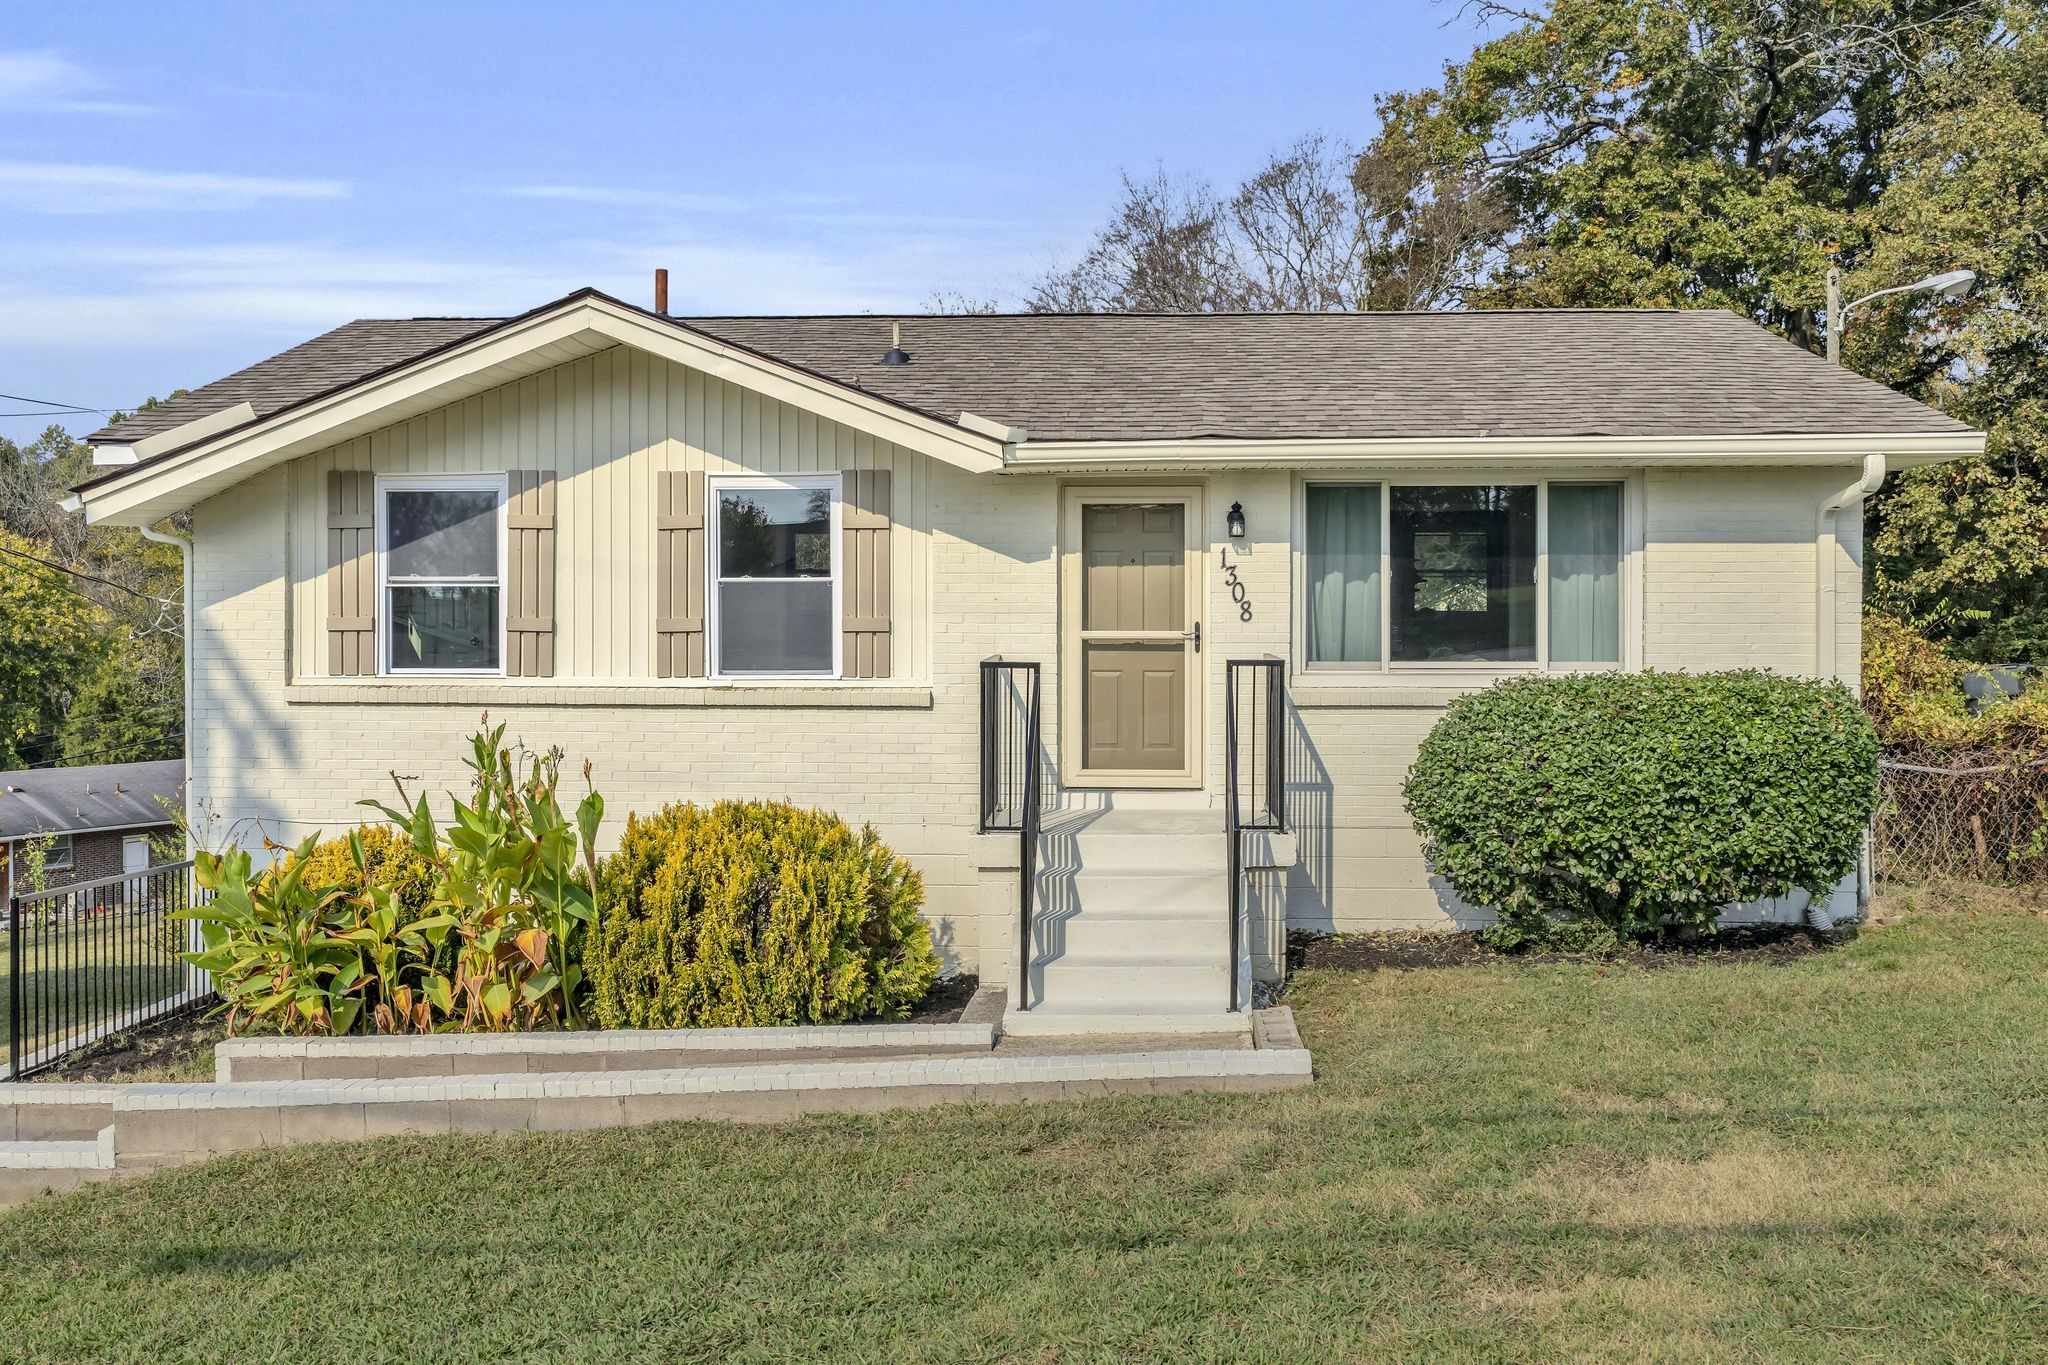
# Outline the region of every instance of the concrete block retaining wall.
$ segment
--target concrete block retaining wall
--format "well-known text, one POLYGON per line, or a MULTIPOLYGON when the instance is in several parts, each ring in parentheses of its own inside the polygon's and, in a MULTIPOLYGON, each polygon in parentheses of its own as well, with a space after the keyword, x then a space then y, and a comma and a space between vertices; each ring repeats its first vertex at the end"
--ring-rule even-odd
POLYGON ((1177 1046, 1118 1052, 996 1049, 989 1025, 885 1025, 783 1030, 699 1030, 691 1038, 591 1034, 322 1040, 232 1040, 220 1054, 222 1079, 210 1084, 22 1084, 0 1087, 0 1205, 56 1190, 257 1148, 404 1134, 581 1130, 674 1120, 772 1122, 823 1113, 866 1112, 962 1103, 1008 1103, 1182 1091, 1260 1092, 1307 1085, 1312 1066, 1283 1007, 1254 1016, 1253 1046, 1205 1047, 1199 1037, 1177 1046), (351 1079, 308 1076, 316 1065, 356 1066, 351 1079), (433 1064, 448 1072, 388 1074, 382 1068, 433 1064), (297 1073, 253 1081, 248 1075, 262 1065, 297 1073))

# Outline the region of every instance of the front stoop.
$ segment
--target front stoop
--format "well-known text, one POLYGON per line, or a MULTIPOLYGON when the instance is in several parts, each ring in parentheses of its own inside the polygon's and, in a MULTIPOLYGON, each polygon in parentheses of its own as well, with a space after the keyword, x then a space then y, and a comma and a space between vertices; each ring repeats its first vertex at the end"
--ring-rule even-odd
MULTIPOLYGON (((878 1111, 957 1104, 1039 1102, 1123 1093, 1258 1092, 1298 1087, 1312 1081, 1311 1064, 1284 1009, 1263 1011, 1250 1023, 1253 1045, 1190 1037, 1186 1046, 1113 1051, 996 1048, 989 1025, 876 1027, 981 1030, 978 1049, 872 1056, 887 1043, 869 1042, 870 1056, 804 1060, 781 1057, 746 1064, 219 1082, 210 1084, 20 1085, 0 1087, 0 1119, 13 1124, 16 1140, 0 1142, 0 1205, 58 1190, 257 1148, 405 1134, 584 1130, 674 1120, 776 1122, 813 1114, 878 1111)), ((507 1049, 487 1045, 479 1051, 504 1060, 507 1049)), ((779 1038, 755 1053, 772 1058, 779 1038)), ((1158 1016, 1146 1016, 1147 1031, 1158 1033, 1158 1016)))
POLYGON ((1028 1009, 1007 1009, 1002 1023, 1005 1034, 1038 1037, 1074 1034, 1242 1034, 1250 1027, 1243 1012, 1231 1011, 1230 913, 1228 844, 1220 812, 1202 806, 1119 805, 1114 799, 1104 807, 1061 811, 1047 819, 1039 840, 1027 972, 1028 1009))

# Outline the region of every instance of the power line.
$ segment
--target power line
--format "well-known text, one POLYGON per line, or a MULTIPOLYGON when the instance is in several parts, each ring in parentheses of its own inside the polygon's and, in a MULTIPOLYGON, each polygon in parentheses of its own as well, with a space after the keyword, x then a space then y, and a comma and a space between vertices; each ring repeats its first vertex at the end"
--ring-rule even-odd
POLYGON ((155 749, 176 742, 182 743, 185 736, 180 732, 84 752, 63 758, 27 765, 22 771, 72 766, 78 766, 77 760, 101 757, 108 754, 129 753, 141 749, 155 749))
POLYGON ((80 413, 95 413, 102 416, 108 415, 107 410, 102 410, 84 405, 77 405, 19 395, 0 393, 0 400, 21 402, 39 405, 40 407, 80 413))

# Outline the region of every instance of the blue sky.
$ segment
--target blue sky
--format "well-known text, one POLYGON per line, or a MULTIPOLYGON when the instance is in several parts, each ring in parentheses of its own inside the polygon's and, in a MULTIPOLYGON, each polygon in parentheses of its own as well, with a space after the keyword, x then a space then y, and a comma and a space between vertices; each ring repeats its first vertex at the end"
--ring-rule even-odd
MULTIPOLYGON (((0 1, 0 392, 105 408, 206 381, 354 317, 513 313, 588 283, 644 303, 654 266, 670 268, 674 312, 886 311, 915 308, 938 290, 1015 302, 1031 277, 1076 251, 1114 203, 1119 170, 1164 166, 1228 184, 1305 131, 1368 137, 1374 92, 1426 83, 1476 38, 1452 5, 1410 0, 1344 4, 473 4, 48 4, 0 1)), ((43 421, 8 416, 0 434, 28 438, 43 421)))

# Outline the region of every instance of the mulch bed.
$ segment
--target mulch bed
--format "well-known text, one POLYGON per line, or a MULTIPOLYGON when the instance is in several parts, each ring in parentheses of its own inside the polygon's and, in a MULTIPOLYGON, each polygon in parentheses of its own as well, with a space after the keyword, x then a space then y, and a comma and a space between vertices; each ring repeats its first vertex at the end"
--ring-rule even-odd
POLYGON ((178 1065, 211 1047, 226 1036, 225 1019, 209 1017, 208 1009, 193 1013, 175 1016, 110 1036, 63 1059, 31 1078, 38 1081, 104 1081, 133 1075, 136 1071, 178 1065))
POLYGON ((1482 941, 1477 933, 1388 932, 1298 938, 1289 944, 1290 969, 1375 970, 1411 970, 1489 964, 1538 966, 1565 963, 1593 963, 1651 969, 1753 962, 1783 963, 1828 950, 1840 941, 1796 925, 1770 924, 1723 928, 1719 933, 1686 941, 1672 940, 1662 945, 1633 947, 1609 958, 1542 950, 1498 951, 1482 941))
POLYGON ((965 1008, 979 987, 979 977, 972 974, 960 974, 937 981, 927 996, 908 1016, 908 1022, 939 1024, 959 1022, 965 1008))
MULTIPOLYGON (((201 1012, 155 1022, 111 1037, 66 1058, 32 1078, 39 1081, 103 1081, 132 1076, 138 1070, 176 1065, 206 1050, 226 1036, 224 1021, 201 1012)), ((978 976, 967 974, 941 979, 908 1017, 910 1023, 957 1023, 979 986, 978 976)))

